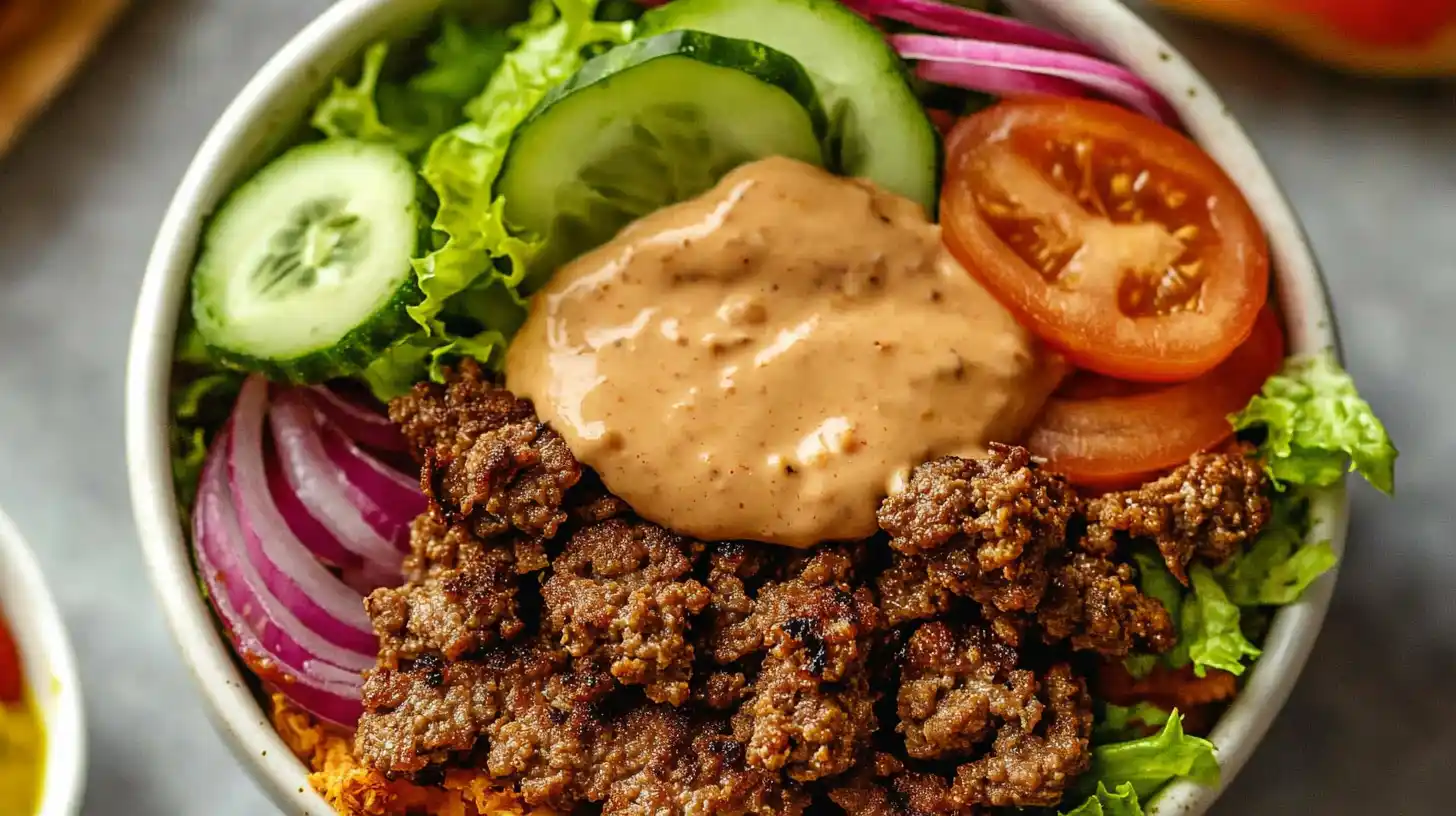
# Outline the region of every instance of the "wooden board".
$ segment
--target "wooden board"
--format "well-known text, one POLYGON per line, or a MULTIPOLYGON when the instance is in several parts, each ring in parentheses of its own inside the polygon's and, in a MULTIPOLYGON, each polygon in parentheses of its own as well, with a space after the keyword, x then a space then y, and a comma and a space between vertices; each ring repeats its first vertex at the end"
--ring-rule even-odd
MULTIPOLYGON (((127 0, 0 0, 0 23, 4 19, 8 4, 38 3, 40 8, 13 36, 0 38, 0 154, 10 146, 24 127, 60 90, 66 81, 93 51, 103 35, 125 6, 127 0)), ((16 17, 30 11, 15 11, 16 17)))

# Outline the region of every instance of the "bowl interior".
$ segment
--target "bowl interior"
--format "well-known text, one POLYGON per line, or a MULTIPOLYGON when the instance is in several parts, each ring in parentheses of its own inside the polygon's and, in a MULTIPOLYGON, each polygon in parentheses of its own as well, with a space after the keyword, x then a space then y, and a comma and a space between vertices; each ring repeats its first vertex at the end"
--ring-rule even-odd
POLYGON ((45 761, 40 816, 68 816, 79 812, 84 781, 86 752, 81 694, 72 647, 56 605, 48 592, 37 563, 12 522, 0 513, 0 607, 20 649, 26 684, 34 697, 45 727, 45 761))
MULTIPOLYGON (((161 226, 145 276, 134 325, 127 386, 127 445, 135 514, 154 585, 185 658, 202 687, 218 727, 242 762, 257 776, 276 803, 290 813, 328 813, 328 806, 306 786, 303 768, 275 734, 239 672, 196 587, 188 547, 172 495, 167 435, 167 392, 176 327, 201 224, 229 189, 298 131, 298 125, 336 73, 348 65, 367 44, 381 38, 397 38, 421 25, 443 0, 343 0, 324 13, 264 66, 219 119, 186 173, 161 226)), ((1291 209, 1252 144, 1205 81, 1171 46, 1116 0, 1006 0, 1015 13, 1063 28, 1139 73, 1172 101, 1190 132, 1238 182, 1268 232, 1292 352, 1309 353, 1336 346, 1335 330, 1315 261, 1291 209)), ((1313 643, 1333 589, 1333 573, 1316 582, 1300 601, 1276 615, 1261 658, 1241 695, 1213 732, 1226 784, 1238 772, 1287 697, 1313 643)), ((1315 497, 1313 538, 1330 541, 1338 554, 1343 548, 1347 509, 1342 488, 1315 497)), ((1152 814, 1200 814, 1211 805, 1218 791, 1188 783, 1175 785, 1159 798, 1152 814)))

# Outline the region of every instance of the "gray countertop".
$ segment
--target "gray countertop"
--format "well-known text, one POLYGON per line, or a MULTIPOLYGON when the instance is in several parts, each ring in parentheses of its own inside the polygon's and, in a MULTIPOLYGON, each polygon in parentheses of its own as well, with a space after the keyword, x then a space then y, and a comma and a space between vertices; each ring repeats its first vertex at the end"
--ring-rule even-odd
MULTIPOLYGON (((122 442, 123 365, 133 304, 152 235, 174 186, 209 125, 253 71, 326 2, 322 0, 152 0, 139 3, 70 90, 0 165, 0 448, 13 465, 0 473, 0 502, 28 535, 65 610, 82 668, 92 742, 88 814, 266 814, 271 808, 214 734, 150 595, 130 515, 122 442)), ((1449 687, 1456 665, 1456 547, 1452 538, 1453 493, 1444 457, 1456 454, 1456 381, 1448 358, 1456 340, 1456 87, 1354 83, 1300 65, 1250 41, 1156 17, 1224 92, 1286 185, 1326 266, 1353 374, 1403 447, 1399 498, 1390 502, 1356 486, 1351 547, 1328 625, 1292 700, 1259 752, 1216 813, 1422 814, 1444 812, 1456 757, 1456 700, 1449 687)))

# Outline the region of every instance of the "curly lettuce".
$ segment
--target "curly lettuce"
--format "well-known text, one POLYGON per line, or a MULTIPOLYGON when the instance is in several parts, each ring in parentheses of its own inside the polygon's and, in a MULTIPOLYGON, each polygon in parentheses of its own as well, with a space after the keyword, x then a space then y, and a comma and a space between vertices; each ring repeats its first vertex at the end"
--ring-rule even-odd
POLYGON ((352 84, 336 77, 330 93, 314 110, 311 125, 329 138, 347 138, 388 144, 406 154, 417 154, 429 146, 437 137, 464 119, 463 106, 483 89, 502 62, 510 45, 506 32, 496 27, 471 27, 451 17, 442 22, 438 36, 425 47, 426 68, 401 82, 385 81, 383 77, 392 46, 385 42, 374 43, 365 51, 358 80, 352 84))
POLYGON ((1275 485, 1329 486, 1336 483, 1346 472, 1357 472, 1383 493, 1391 494, 1394 489, 1394 467, 1398 452, 1370 405, 1359 396, 1352 379, 1338 364, 1331 353, 1289 359, 1280 373, 1270 378, 1245 409, 1230 418, 1237 430, 1262 427, 1267 435, 1259 451, 1275 485))
POLYGON ((1122 706, 1110 704, 1103 706, 1094 729, 1093 738, 1094 743, 1109 743, 1125 741, 1146 735, 1148 729, 1158 730, 1164 727, 1173 713, 1150 702, 1138 702, 1131 706, 1122 706))
POLYGON ((1074 810, 1065 812, 1064 816, 1145 816, 1134 788, 1128 783, 1118 784, 1113 791, 1108 791, 1104 784, 1099 782, 1095 793, 1074 810))
POLYGON ((1189 572, 1191 591, 1184 601, 1181 618, 1181 642, 1186 645, 1187 655, 1197 677, 1205 677, 1209 668, 1218 669, 1240 676, 1246 669, 1245 657, 1251 660, 1261 655, 1261 650, 1247 639, 1241 627, 1239 607, 1233 603, 1208 567, 1202 564, 1194 564, 1189 572))
POLYGON ((1220 773, 1213 744, 1206 739, 1188 735, 1183 731, 1181 714, 1175 710, 1170 713, 1157 734, 1143 738, 1093 746, 1090 770, 1078 779, 1069 801, 1086 800, 1075 809, 1066 812, 1065 816, 1099 814, 1142 814, 1138 801, 1147 801, 1174 779, 1189 779, 1205 786, 1218 784, 1220 773))
MULTIPOLYGON (((243 374, 230 371, 216 371, 174 386, 171 394, 172 420, 169 427, 169 435, 174 485, 181 514, 185 519, 195 499, 202 469, 214 433, 222 425, 241 386, 243 374)), ((187 342, 188 335, 183 334, 183 344, 187 342)))
POLYGON ((503 221, 504 200, 492 192, 515 130, 547 92, 579 70, 590 47, 625 42, 631 35, 631 24, 596 21, 596 0, 535 0, 528 20, 509 29, 505 36, 514 47, 505 54, 481 93, 464 105, 465 121, 440 135, 430 145, 420 172, 439 202, 432 226, 435 239, 430 251, 412 261, 423 299, 409 310, 421 331, 405 338, 368 368, 363 377, 380 399, 395 396, 426 375, 439 381, 444 360, 468 355, 488 364, 498 363, 508 340, 524 319, 524 299, 520 292, 537 243, 511 234, 503 221))
POLYGON ((1306 543, 1309 526, 1307 495, 1298 491, 1291 491, 1275 496, 1271 521, 1247 549, 1213 571, 1231 601, 1241 607, 1280 606, 1295 602, 1310 584, 1335 566, 1337 559, 1329 540, 1306 543))

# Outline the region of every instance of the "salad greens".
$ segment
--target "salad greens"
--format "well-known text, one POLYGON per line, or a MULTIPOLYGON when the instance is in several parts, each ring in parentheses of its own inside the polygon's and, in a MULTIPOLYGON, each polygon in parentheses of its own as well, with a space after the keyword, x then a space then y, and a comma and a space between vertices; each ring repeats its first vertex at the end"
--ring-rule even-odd
POLYGON ((1069 802, 1085 796, 1085 802, 1064 816, 1089 816, 1093 813, 1139 815, 1144 814, 1139 801, 1146 801, 1174 779, 1183 778, 1205 785, 1218 784, 1220 774, 1213 744, 1200 737, 1189 736, 1183 731, 1181 714, 1175 710, 1167 715, 1160 731, 1152 736, 1092 747, 1092 768, 1078 779, 1074 792, 1069 794, 1069 802))
POLYGON ((440 365, 451 356, 470 356, 487 363, 498 362, 506 342, 525 317, 521 288, 536 242, 510 234, 504 225, 503 201, 493 190, 514 131, 546 93, 576 72, 588 47, 621 43, 630 38, 631 22, 602 22, 595 20, 596 0, 534 0, 527 20, 503 31, 497 28, 476 30, 454 21, 445 22, 437 40, 426 49, 431 67, 402 83, 379 83, 388 45, 380 42, 367 51, 360 80, 352 86, 339 82, 314 113, 313 124, 326 135, 389 142, 407 154, 427 149, 419 171, 436 205, 427 252, 411 261, 423 299, 408 310, 419 329, 399 340, 364 371, 362 377, 381 400, 398 395, 423 378, 441 379, 440 365))
POLYGON ((1244 658, 1257 658, 1261 653, 1260 649, 1248 641, 1240 628, 1240 609, 1229 601, 1227 595, 1208 567, 1195 563, 1188 572, 1192 590, 1184 600, 1181 617, 1181 635, 1187 645, 1187 654, 1198 677, 1204 677, 1210 667, 1241 675, 1245 669, 1244 658))
POLYGON ((1140 806, 1137 794, 1130 783, 1124 783, 1117 785, 1114 791, 1108 791, 1104 783, 1099 782, 1095 793, 1074 810, 1067 812, 1065 816, 1143 816, 1144 812, 1140 806))
POLYGON ((1306 532, 1310 527, 1308 497, 1297 488, 1276 496, 1270 521, 1253 544, 1213 571, 1231 601, 1241 607, 1286 605, 1294 602, 1313 581, 1334 566, 1337 560, 1328 540, 1306 543, 1306 532))
POLYGON ((1259 451, 1276 485, 1328 486, 1336 483, 1347 471, 1359 472, 1375 487, 1388 495, 1394 491, 1394 466, 1398 453, 1384 427, 1367 402, 1358 395, 1353 380, 1329 353, 1289 360, 1282 371, 1268 380, 1262 391, 1244 410, 1231 418, 1237 430, 1263 426, 1267 436, 1259 451))
POLYGON ((1140 702, 1131 706, 1105 705, 1094 728, 1093 739, 1097 744, 1119 742, 1139 738, 1147 733, 1146 729, 1162 730, 1173 713, 1149 702, 1140 702))

